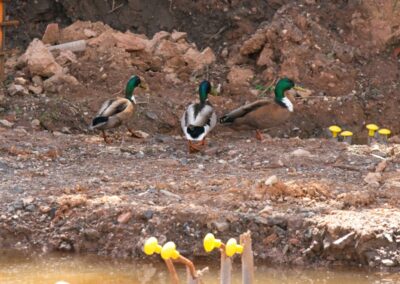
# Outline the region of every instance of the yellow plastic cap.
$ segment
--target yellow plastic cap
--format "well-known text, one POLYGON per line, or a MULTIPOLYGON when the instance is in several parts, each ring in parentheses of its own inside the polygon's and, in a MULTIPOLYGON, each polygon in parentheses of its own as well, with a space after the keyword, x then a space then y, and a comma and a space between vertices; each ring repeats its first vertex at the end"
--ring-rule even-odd
POLYGON ((208 233, 205 237, 203 241, 203 245, 206 252, 210 252, 216 248, 220 248, 222 243, 221 240, 217 239, 216 240, 214 236, 212 233, 208 233))
POLYGON ((381 129, 377 132, 381 135, 390 135, 391 133, 392 132, 388 129, 382 128, 384 129, 381 129))
POLYGON ((177 259, 180 255, 178 251, 176 250, 176 246, 174 242, 168 242, 162 247, 161 252, 161 256, 164 260, 171 259, 177 259))
POLYGON ((243 251, 243 246, 237 244, 237 243, 236 239, 232 238, 231 239, 230 238, 226 244, 225 248, 225 252, 228 257, 230 257, 237 253, 237 254, 241 254, 243 251))
POLYGON ((333 132, 332 133, 332 136, 335 137, 337 137, 337 135, 341 130, 341 128, 340 127, 336 125, 333 125, 329 127, 329 131, 333 132))
POLYGON ((344 131, 340 133, 341 136, 346 137, 353 136, 353 133, 350 131, 344 131))
POLYGON ((144 250, 145 254, 150 255, 154 254, 155 253, 160 254, 161 252, 162 247, 159 245, 157 240, 155 237, 151 237, 145 242, 144 246, 144 250))
POLYGON ((377 125, 373 124, 369 124, 365 126, 367 127, 366 128, 369 130, 368 134, 371 138, 372 137, 375 135, 375 131, 379 129, 379 127, 377 125))

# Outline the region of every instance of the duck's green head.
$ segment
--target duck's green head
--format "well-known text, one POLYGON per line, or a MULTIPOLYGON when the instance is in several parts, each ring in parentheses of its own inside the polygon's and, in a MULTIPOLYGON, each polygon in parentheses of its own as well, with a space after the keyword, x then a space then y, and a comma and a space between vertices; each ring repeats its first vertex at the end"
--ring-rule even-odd
POLYGON ((199 94, 200 102, 203 103, 206 101, 211 90, 211 85, 209 81, 205 80, 204 80, 200 83, 199 88, 199 94))
POLYGON ((285 77, 279 80, 275 87, 275 101, 280 105, 286 108, 291 112, 293 112, 293 105, 289 99, 285 97, 285 91, 289 90, 295 87, 295 85, 293 81, 285 77))
POLYGON ((141 86, 141 80, 138 76, 134 75, 128 80, 125 91, 125 97, 130 100, 136 103, 135 96, 134 98, 133 93, 134 89, 138 86, 141 86))

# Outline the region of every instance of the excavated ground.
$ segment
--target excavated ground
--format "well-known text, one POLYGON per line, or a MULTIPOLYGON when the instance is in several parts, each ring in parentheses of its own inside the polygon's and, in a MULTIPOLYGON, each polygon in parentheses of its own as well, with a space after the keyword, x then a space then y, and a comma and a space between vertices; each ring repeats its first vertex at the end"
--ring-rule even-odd
POLYGON ((210 231, 225 240, 249 229, 253 232, 255 254, 258 261, 275 263, 329 265, 347 264, 392 267, 400 267, 400 186, 399 145, 379 146, 349 145, 326 140, 325 129, 333 123, 355 132, 354 142, 366 144, 365 124, 371 122, 390 128, 396 136, 400 130, 399 118, 400 86, 399 58, 393 52, 399 45, 400 5, 395 1, 260 1, 256 0, 236 1, 104 1, 97 6, 87 1, 60 1, 40 0, 28 7, 28 1, 11 1, 8 10, 10 18, 21 20, 21 28, 7 30, 7 46, 20 48, 7 59, 7 78, 0 92, 0 247, 45 252, 56 250, 94 253, 119 257, 143 258, 141 246, 145 238, 154 235, 161 241, 175 240, 184 255, 206 257, 200 245, 202 237, 210 231), (210 138, 209 146, 205 153, 193 155, 186 154, 186 144, 180 137, 179 118, 187 104, 196 99, 196 87, 200 79, 209 78, 215 87, 221 84, 221 91, 210 99, 220 115, 229 109, 271 93, 263 89, 285 74, 309 90, 309 94, 293 98, 295 111, 290 121, 278 128, 269 130, 265 142, 254 141, 253 133, 231 133, 229 129, 217 127, 210 138), (167 43, 172 47, 153 53, 130 51, 103 43, 88 46, 86 52, 76 53, 76 59, 62 64, 65 71, 77 79, 78 84, 58 83, 36 94, 10 95, 7 90, 12 83, 24 81, 23 88, 34 86, 33 77, 27 67, 19 67, 18 57, 34 37, 41 38, 47 23, 58 22, 62 28, 73 22, 74 28, 69 28, 68 40, 97 40, 107 28, 101 23, 79 22, 75 20, 102 21, 119 30, 146 34, 150 40, 159 30, 188 32, 187 39, 167 43), (106 146, 97 135, 88 131, 87 126, 103 101, 120 94, 127 78, 133 74, 141 75, 151 89, 135 93, 139 106, 131 125, 149 134, 149 138, 141 140, 130 138, 120 129, 113 133, 114 143, 106 146), (174 50, 182 46, 193 47, 192 42, 202 49, 209 45, 217 57, 214 63, 201 70, 194 70, 174 50), (96 36, 83 37, 85 29, 96 36), (150 21, 153 14, 163 15, 150 21))
POLYGON ((183 254, 194 257, 206 256, 201 247, 202 239, 207 232, 212 232, 225 240, 247 230, 252 230, 256 260, 265 262, 299 264, 361 264, 373 266, 398 266, 400 258, 400 215, 398 209, 400 202, 400 147, 396 145, 375 147, 363 146, 352 146, 332 141, 312 139, 267 139, 261 142, 225 132, 211 137, 206 153, 194 155, 186 154, 186 143, 178 136, 156 135, 143 140, 126 137, 123 142, 120 136, 127 133, 116 133, 114 144, 106 146, 99 136, 52 133, 46 131, 30 132, 18 127, 14 130, 1 129, 0 169, 1 173, 1 247, 35 250, 46 252, 57 250, 124 257, 143 258, 142 245, 146 237, 155 236, 161 241, 175 240, 183 254))

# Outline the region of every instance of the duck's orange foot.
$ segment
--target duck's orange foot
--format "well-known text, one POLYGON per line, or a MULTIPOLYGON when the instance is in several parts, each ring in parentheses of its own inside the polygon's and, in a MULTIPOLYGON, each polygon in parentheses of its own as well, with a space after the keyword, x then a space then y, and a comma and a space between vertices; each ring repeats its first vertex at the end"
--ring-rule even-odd
POLYGON ((264 139, 263 135, 261 131, 257 129, 256 132, 256 139, 260 141, 263 141, 264 139))
POLYGON ((203 145, 205 145, 201 143, 203 142, 196 144, 191 141, 188 141, 188 145, 189 153, 195 153, 199 152, 203 149, 203 145))

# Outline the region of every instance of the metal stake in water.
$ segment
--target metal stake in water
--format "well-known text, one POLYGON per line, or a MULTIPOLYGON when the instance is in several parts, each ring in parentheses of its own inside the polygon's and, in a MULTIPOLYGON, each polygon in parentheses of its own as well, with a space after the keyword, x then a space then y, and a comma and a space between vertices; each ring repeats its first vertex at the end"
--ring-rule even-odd
POLYGON ((379 128, 376 124, 368 124, 369 125, 366 125, 367 130, 368 128, 368 144, 370 145, 374 142, 376 141, 376 136, 375 138, 376 132, 379 128))
POLYGON ((388 137, 391 133, 392 132, 388 129, 383 128, 378 131, 379 135, 379 143, 386 144, 388 143, 388 137))

